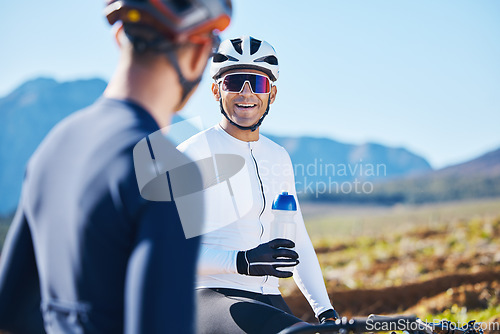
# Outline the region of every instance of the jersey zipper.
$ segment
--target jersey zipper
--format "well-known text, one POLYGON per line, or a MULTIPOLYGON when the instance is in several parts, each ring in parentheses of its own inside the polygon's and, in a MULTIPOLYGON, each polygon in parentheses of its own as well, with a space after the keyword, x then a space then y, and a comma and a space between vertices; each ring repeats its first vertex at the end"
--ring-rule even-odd
MULTIPOLYGON (((263 203, 261 211, 259 215, 259 221, 261 226, 261 230, 260 239, 262 242, 262 238, 264 230, 264 229, 263 225, 261 221, 261 217, 265 209, 266 203, 264 192, 263 185, 259 172, 259 170, 258 165, 253 153, 253 148, 252 148, 250 143, 248 143, 250 149, 250 153, 254 163, 256 169, 256 173, 260 184, 262 199, 263 199, 263 203)), ((262 284, 263 284, 268 281, 268 276, 265 276, 263 281, 262 284)), ((260 290, 264 293, 263 289, 263 285, 260 290)))
POLYGON ((261 231, 260 238, 262 242, 262 238, 264 230, 263 225, 261 221, 261 217, 265 209, 266 202, 264 193, 263 184, 260 176, 259 171, 258 165, 254 156, 252 147, 251 146, 249 142, 250 153, 254 163, 256 169, 256 173, 258 178, 261 190, 262 200, 263 198, 263 203, 261 211, 259 215, 259 220, 261 227, 261 231))

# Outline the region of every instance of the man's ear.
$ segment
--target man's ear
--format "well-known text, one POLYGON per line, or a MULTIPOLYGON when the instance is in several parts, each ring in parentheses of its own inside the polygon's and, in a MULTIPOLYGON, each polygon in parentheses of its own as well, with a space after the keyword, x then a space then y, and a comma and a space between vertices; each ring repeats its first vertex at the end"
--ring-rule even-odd
POLYGON ((274 103, 277 93, 277 88, 274 84, 271 88, 270 103, 270 104, 274 103))
POLYGON ((115 41, 120 49, 123 45, 123 38, 127 38, 124 35, 123 24, 121 23, 117 23, 114 27, 113 25, 115 41))
POLYGON ((212 92, 216 101, 219 101, 220 100, 220 96, 219 87, 215 82, 213 83, 212 84, 212 92))

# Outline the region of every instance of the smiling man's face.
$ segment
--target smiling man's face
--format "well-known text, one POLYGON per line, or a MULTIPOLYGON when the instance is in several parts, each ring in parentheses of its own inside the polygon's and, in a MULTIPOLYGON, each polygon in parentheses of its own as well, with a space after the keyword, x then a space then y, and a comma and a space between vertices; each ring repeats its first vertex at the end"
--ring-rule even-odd
MULTIPOLYGON (((268 99, 271 98, 270 103, 273 103, 275 99, 277 90, 275 86, 271 86, 271 94, 267 93, 263 94, 254 94, 248 82, 246 82, 242 90, 238 93, 227 92, 221 89, 221 84, 213 83, 212 90, 215 98, 218 102, 222 95, 222 103, 225 111, 230 119, 237 124, 241 126, 251 126, 258 122, 267 109, 268 99)), ((257 70, 249 69, 247 70, 235 70, 229 71, 223 75, 234 73, 256 73, 254 74, 266 75, 262 72, 257 70)), ((227 121, 224 117, 223 122, 227 121)), ((235 127, 229 124, 227 125, 235 127)))

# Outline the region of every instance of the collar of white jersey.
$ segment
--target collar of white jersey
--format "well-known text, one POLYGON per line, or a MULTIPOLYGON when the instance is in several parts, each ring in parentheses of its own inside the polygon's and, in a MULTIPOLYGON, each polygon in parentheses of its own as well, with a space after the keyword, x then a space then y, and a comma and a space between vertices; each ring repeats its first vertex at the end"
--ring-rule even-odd
POLYGON ((247 142, 234 137, 228 133, 221 127, 220 123, 219 123, 215 126, 215 130, 219 133, 224 137, 238 145, 239 145, 252 148, 257 146, 262 142, 261 138, 263 137, 259 134, 259 139, 256 141, 251 141, 247 142))

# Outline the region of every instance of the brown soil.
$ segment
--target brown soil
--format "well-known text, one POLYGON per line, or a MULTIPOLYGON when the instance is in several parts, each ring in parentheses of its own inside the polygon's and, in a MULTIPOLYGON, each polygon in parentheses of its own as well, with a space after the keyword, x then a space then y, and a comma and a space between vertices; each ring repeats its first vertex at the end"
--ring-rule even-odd
MULTIPOLYGON (((405 313, 415 313, 425 307, 430 311, 440 312, 454 304, 474 309, 487 307, 487 301, 494 295, 498 298, 500 294, 500 269, 485 270, 474 273, 445 275, 422 282, 408 284, 378 289, 336 290, 328 291, 333 304, 342 316, 364 316, 374 313, 378 314, 405 313)), ((295 315, 306 321, 314 322, 315 318, 308 303, 299 290, 293 290, 285 299, 295 315)))

